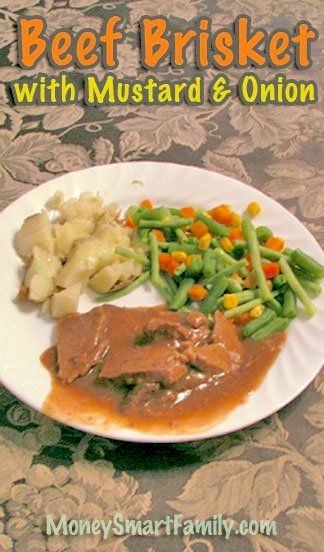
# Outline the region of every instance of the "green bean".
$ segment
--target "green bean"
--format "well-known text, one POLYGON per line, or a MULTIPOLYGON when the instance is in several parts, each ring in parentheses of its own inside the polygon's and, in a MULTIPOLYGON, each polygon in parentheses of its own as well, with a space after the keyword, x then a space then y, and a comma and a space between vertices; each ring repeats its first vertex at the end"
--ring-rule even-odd
POLYGON ((254 299, 260 297, 260 295, 259 290, 255 289, 253 290, 245 290, 237 292, 234 293, 238 300, 238 304, 241 305, 239 304, 245 303, 254 299))
POLYGON ((280 260, 283 256, 283 254, 279 252, 264 246, 259 246, 260 253, 262 256, 263 257, 270 260, 271 261, 275 262, 280 260))
POLYGON ((209 249, 205 252, 203 259, 203 276, 206 278, 210 278, 214 276, 216 272, 216 269, 217 261, 215 256, 213 250, 209 249))
MULTIPOLYGON (((233 308, 226 311, 224 315, 227 318, 234 317, 244 313, 250 310, 254 307, 259 305, 265 303, 264 299, 260 297, 256 297, 256 298, 246 302, 243 302, 241 296, 241 303, 243 303, 238 305, 238 306, 233 308)), ((278 294, 278 292, 273 292, 271 295, 271 299, 275 298, 278 294)), ((258 290, 249 290, 255 292, 258 290)))
POLYGON ((254 299, 231 309, 225 311, 224 316, 227 318, 235 317, 248 311, 252 309, 252 308, 261 304, 264 302, 262 298, 258 297, 258 298, 254 299))
POLYGON ((160 271, 159 264, 159 260, 158 243, 155 234, 152 232, 150 232, 149 237, 149 241, 151 253, 151 277, 152 283, 156 286, 160 286, 161 284, 160 271))
POLYGON ((226 291, 230 293, 234 293, 242 291, 242 286, 235 280, 231 278, 228 278, 228 284, 227 289, 226 291))
POLYGON ((167 207, 168 212, 173 216, 181 216, 181 211, 182 210, 178 209, 171 207, 167 207))
POLYGON ((174 274, 175 276, 179 276, 185 272, 187 268, 186 264, 183 262, 174 270, 174 274))
POLYGON ((289 318, 295 318, 298 314, 298 312, 296 302, 296 297, 292 290, 291 289, 287 289, 284 294, 284 299, 282 313, 283 311, 283 316, 289 318))
POLYGON ((187 268, 186 274, 191 277, 197 277, 202 272, 203 268, 203 262, 202 257, 197 255, 192 258, 190 263, 188 267, 187 268))
POLYGON ((115 253, 122 256, 127 258, 132 259, 138 263, 144 265, 148 265, 150 261, 147 257, 129 249, 119 246, 118 245, 115 249, 115 253))
POLYGON ((169 307, 172 310, 177 310, 183 307, 186 303, 187 302, 189 289, 193 286, 195 282, 194 279, 190 278, 187 278, 183 279, 174 295, 169 307))
POLYGON ((316 309, 309 297, 307 293, 298 280, 285 258, 281 258, 279 262, 282 272, 285 276, 288 284, 292 290, 303 304, 306 310, 307 314, 311 317, 316 313, 316 309))
POLYGON ((274 289, 279 289, 285 286, 287 283, 285 276, 281 274, 272 279, 274 289))
POLYGON ((250 337, 251 335, 262 327, 269 322, 275 319, 276 315, 273 310, 269 309, 266 308, 262 314, 257 318, 248 322, 244 327, 243 330, 243 335, 246 337, 250 337))
POLYGON ((282 306, 278 300, 274 298, 272 298, 272 299, 266 302, 266 305, 274 311, 277 315, 281 315, 282 313, 282 306))
POLYGON ((182 244, 187 238, 186 234, 185 234, 181 228, 177 228, 175 231, 180 243, 182 244))
POLYGON ((185 243, 187 245, 194 245, 198 247, 199 241, 196 237, 190 236, 192 237, 186 238, 185 243))
POLYGON ((192 244, 174 242, 170 242, 168 248, 169 252, 171 253, 175 251, 182 251, 186 253, 187 255, 191 255, 197 253, 198 251, 197 247, 196 246, 192 244))
POLYGON ((170 275, 165 273, 163 276, 165 282, 169 289, 172 294, 175 294, 178 288, 177 284, 176 283, 170 275))
MULTIPOLYGON (((147 209, 138 216, 138 220, 136 223, 137 225, 139 220, 158 220, 162 221, 163 219, 169 215, 169 214, 166 208, 162 206, 162 207, 155 208, 150 210, 147 209)), ((135 221, 133 217, 134 223, 135 221)))
POLYGON ((160 279, 158 282, 152 282, 155 288, 156 288, 167 304, 169 304, 172 300, 173 295, 172 294, 161 278, 160 279))
POLYGON ((215 221, 214 219, 210 218, 203 213, 202 210, 198 210, 197 213, 196 218, 204 223, 207 227, 209 231, 213 234, 221 236, 228 236, 229 232, 228 227, 215 221))
POLYGON ((114 291, 98 296, 95 299, 97 302, 110 301, 121 298, 139 287, 144 283, 149 280, 151 272, 147 271, 143 273, 129 284, 123 288, 118 290, 114 292, 114 291))
POLYGON ((319 263, 314 259, 299 249, 295 249, 290 256, 290 262, 294 265, 296 265, 316 279, 320 279, 324 278, 324 266, 319 263))
POLYGON ((308 280, 306 281, 314 282, 319 284, 320 282, 321 281, 317 278, 316 278, 309 273, 305 272, 304 270, 288 261, 296 277, 299 279, 308 280))
POLYGON ((223 295, 227 287, 227 279, 224 277, 222 277, 212 286, 202 303, 201 311, 207 316, 215 311, 217 299, 223 295))
POLYGON ((141 219, 139 222, 139 227, 142 228, 174 228, 174 229, 182 227, 189 225, 193 222, 193 218, 187 218, 171 219, 167 220, 147 220, 141 219))
POLYGON ((321 293, 321 285, 316 282, 311 281, 303 279, 298 277, 298 280, 302 286, 303 286, 306 291, 306 292, 311 293, 314 297, 318 297, 321 293))
POLYGON ((242 227, 244 236, 247 242, 256 281, 258 286, 260 290, 261 296, 264 300, 271 300, 271 294, 267 284, 265 275, 262 268, 260 254, 259 246, 255 232, 255 231, 251 222, 250 219, 245 218, 242 222, 242 227))
POLYGON ((221 248, 219 248, 214 250, 214 255, 219 259, 223 261, 228 265, 232 265, 238 262, 221 248))
POLYGON ((288 328, 290 321, 286 318, 277 318, 267 323, 265 326, 264 326, 251 335, 252 340, 257 340, 266 338, 280 331, 284 331, 288 328))
POLYGON ((142 212, 143 213, 148 210, 145 206, 132 205, 127 209, 126 213, 126 217, 129 217, 129 215, 137 226, 139 218, 139 216, 142 212))
POLYGON ((216 274, 215 276, 210 279, 203 279, 200 283, 202 284, 200 285, 205 285, 209 283, 212 284, 216 282, 219 279, 224 276, 229 276, 235 272, 241 271, 242 269, 248 265, 247 259, 243 259, 239 261, 236 261, 232 264, 227 266, 216 274))
POLYGON ((168 250, 169 246, 169 242, 165 241, 165 242, 158 241, 158 247, 164 251, 164 250, 168 250))
POLYGON ((143 243, 146 244, 148 243, 148 237, 150 230, 145 228, 141 229, 137 229, 137 234, 143 243))
POLYGON ((273 232, 268 227, 264 226, 258 226, 260 227, 256 228, 256 235, 259 243, 264 243, 268 240, 267 239, 273 236, 273 232))

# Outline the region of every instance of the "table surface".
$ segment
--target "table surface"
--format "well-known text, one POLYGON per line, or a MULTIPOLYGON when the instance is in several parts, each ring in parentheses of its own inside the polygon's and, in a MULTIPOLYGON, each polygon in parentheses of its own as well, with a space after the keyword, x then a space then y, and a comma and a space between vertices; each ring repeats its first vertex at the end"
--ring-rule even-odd
MULTIPOLYGON (((166 551, 279 552, 323 550, 324 379, 319 375, 302 395, 281 411, 253 427, 225 437, 179 445, 148 445, 117 442, 88 435, 55 422, 28 408, 0 386, 0 550, 31 551, 166 551), (76 519, 105 518, 118 511, 128 518, 161 520, 178 513, 185 517, 203 519, 219 514, 238 522, 243 519, 276 519, 277 536, 259 535, 226 539, 222 536, 193 535, 110 538, 107 542, 100 537, 44 536, 44 513, 65 513, 76 519)), ((255 26, 292 28, 297 20, 306 18, 321 31, 321 0, 218 1, 196 0, 139 0, 131 2, 84 0, 54 1, 8 0, 0 5, 0 123, 0 201, 1 209, 35 186, 66 172, 94 165, 143 159, 192 164, 235 177, 267 193, 297 216, 320 242, 324 243, 323 144, 323 102, 308 106, 243 106, 236 97, 219 108, 207 103, 200 107, 187 106, 90 108, 82 104, 57 107, 40 106, 19 108, 11 103, 8 83, 28 73, 16 66, 15 19, 22 14, 45 14, 50 32, 65 26, 78 30, 87 27, 100 29, 102 19, 117 11, 126 19, 126 41, 118 48, 120 63, 116 76, 132 79, 146 75, 138 62, 137 23, 141 15, 167 15, 175 26, 182 26, 198 15, 211 16, 214 29, 230 24, 238 13, 249 13, 255 26)), ((284 70, 287 77, 314 79, 320 85, 323 80, 320 63, 321 37, 313 49, 314 66, 304 73, 291 69, 284 70)), ((197 73, 189 57, 187 69, 175 72, 167 64, 154 73, 157 78, 180 79, 197 73)), ((55 73, 44 58, 36 70, 48 74, 55 73)), ((272 79, 274 72, 267 68, 258 71, 259 78, 272 79)), ((238 80, 241 71, 232 68, 227 73, 233 82, 238 80)), ((212 68, 204 72, 206 82, 217 74, 212 68)), ((100 78, 106 73, 101 66, 94 69, 100 78)))

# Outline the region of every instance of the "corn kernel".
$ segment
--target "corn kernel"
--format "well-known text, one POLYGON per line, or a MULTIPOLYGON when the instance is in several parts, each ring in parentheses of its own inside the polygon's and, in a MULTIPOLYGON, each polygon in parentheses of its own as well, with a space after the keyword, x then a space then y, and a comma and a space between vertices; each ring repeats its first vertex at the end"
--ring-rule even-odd
POLYGON ((206 217, 211 219, 212 217, 207 211, 203 211, 203 213, 206 217))
POLYGON ((187 254, 185 252, 178 250, 180 251, 173 251, 170 255, 181 263, 186 261, 187 257, 187 254))
POLYGON ((225 294, 223 300, 223 304, 225 308, 226 309, 230 309, 236 307, 239 303, 237 296, 234 294, 225 294))
POLYGON ((209 248, 212 238, 211 234, 208 232, 207 231, 199 240, 199 249, 203 250, 207 250, 209 248))
POLYGON ((170 217, 168 216, 165 217, 161 220, 165 221, 169 221, 170 219, 170 217))
POLYGON ((239 274, 237 273, 235 273, 231 275, 231 278, 238 283, 238 284, 243 285, 243 280, 239 274))
POLYGON ((264 305, 260 305, 253 307, 250 311, 250 317, 253 319, 260 317, 264 311, 264 305))
POLYGON ((237 227, 241 225, 242 219, 242 217, 238 214, 234 212, 232 212, 231 215, 231 224, 233 227, 237 227))
POLYGON ((272 280, 268 279, 267 281, 266 279, 266 283, 267 285, 269 290, 272 291, 273 287, 273 285, 272 280))
POLYGON ((225 237, 220 239, 219 242, 221 246, 225 251, 229 253, 232 252, 234 247, 233 244, 230 239, 225 237))
POLYGON ((251 272, 243 281, 243 283, 244 287, 250 289, 254 289, 256 286, 256 281, 254 276, 251 272))
POLYGON ((247 211, 248 213, 251 217, 255 217, 257 215, 261 212, 261 207, 259 203, 255 202, 251 202, 247 207, 247 211))
POLYGON ((193 256, 194 255, 188 255, 185 261, 186 266, 188 267, 190 264, 192 260, 193 256))

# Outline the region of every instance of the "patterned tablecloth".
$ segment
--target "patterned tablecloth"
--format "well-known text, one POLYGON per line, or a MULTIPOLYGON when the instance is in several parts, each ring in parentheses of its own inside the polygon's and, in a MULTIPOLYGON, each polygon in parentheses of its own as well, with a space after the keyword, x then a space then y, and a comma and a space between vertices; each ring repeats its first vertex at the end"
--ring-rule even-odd
MULTIPOLYGON (((241 432, 220 438, 180 445, 144 445, 111 441, 85 434, 55 422, 28 408, 3 388, 0 389, 0 549, 20 552, 61 551, 147 551, 310 552, 323 551, 324 494, 323 479, 324 439, 324 381, 319 375, 303 394, 285 409, 260 423, 241 432), (234 536, 228 540, 223 536, 199 535, 116 537, 103 540, 102 536, 45 536, 44 531, 44 513, 66 514, 75 519, 108 519, 114 512, 121 512, 125 518, 161 520, 178 513, 185 517, 203 519, 221 513, 226 520, 275 519, 277 524, 277 535, 234 536)), ((324 243, 323 142, 323 101, 311 106, 276 106, 248 107, 232 98, 219 108, 207 103, 200 107, 187 106, 90 108, 81 103, 63 107, 16 107, 11 101, 7 83, 27 74, 16 66, 15 19, 22 14, 44 14, 47 19, 49 33, 64 26, 77 31, 86 27, 100 29, 102 20, 116 11, 125 17, 126 41, 119 46, 118 77, 143 78, 146 72, 139 65, 137 23, 143 14, 161 14, 171 18, 172 25, 181 26, 198 15, 210 15, 215 29, 230 24, 238 13, 248 13, 255 24, 271 29, 282 27, 292 28, 297 20, 306 18, 320 30, 320 38, 313 47, 314 67, 302 74, 292 69, 284 71, 287 77, 314 79, 321 87, 320 58, 323 37, 321 0, 265 0, 261 2, 242 0, 139 0, 124 2, 116 0, 0 0, 0 200, 2 208, 35 186, 66 172, 94 165, 143 159, 192 164, 233 176, 267 193, 297 216, 320 242, 324 243)), ((154 74, 159 78, 178 78, 198 73, 188 58, 188 68, 178 72, 165 65, 154 74)), ((35 71, 52 74, 56 73, 43 58, 35 71)), ((271 78, 272 71, 267 68, 257 71, 261 78, 271 78)), ((227 72, 233 82, 238 80, 240 71, 232 69, 227 72)), ((213 78, 215 71, 209 68, 204 74, 207 80, 213 78)), ((101 66, 93 69, 99 77, 106 73, 101 66)))

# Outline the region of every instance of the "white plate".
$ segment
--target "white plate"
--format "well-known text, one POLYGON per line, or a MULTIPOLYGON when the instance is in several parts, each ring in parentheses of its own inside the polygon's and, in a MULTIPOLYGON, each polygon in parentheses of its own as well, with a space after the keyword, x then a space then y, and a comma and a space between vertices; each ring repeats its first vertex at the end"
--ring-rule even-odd
MULTIPOLYGON (((124 207, 148 197, 156 204, 180 206, 192 204, 203 207, 211 207, 220 203, 230 203, 235 211, 242 212, 250 201, 259 201, 264 210, 258 218, 258 224, 270 225, 276 235, 284 236, 290 247, 299 247, 323 263, 324 257, 320 247, 311 235, 297 219, 280 205, 257 190, 231 178, 197 168, 165 163, 137 162, 95 167, 65 175, 49 182, 22 196, 0 214, 1 253, 0 294, 1 317, 0 324, 0 339, 1 353, 0 382, 20 399, 30 406, 41 411, 43 402, 50 390, 50 376, 39 360, 40 353, 52 343, 54 323, 44 319, 38 309, 27 307, 19 308, 14 301, 19 287, 21 272, 21 262, 13 249, 13 238, 26 216, 41 210, 49 197, 57 190, 62 190, 67 198, 85 191, 99 192, 106 202, 117 201, 124 207)), ((251 394, 246 402, 234 410, 223 420, 215 424, 207 430, 176 435, 141 432, 119 427, 97 428, 95 422, 91 425, 70 424, 78 429, 107 437, 131 441, 152 442, 178 442, 221 435, 241 429, 270 415, 284 406, 297 396, 312 380, 320 369, 323 359, 323 342, 324 310, 323 297, 315 301, 318 311, 315 317, 307 321, 300 317, 289 328, 287 341, 282 352, 257 391, 251 394)), ((161 301, 154 292, 141 288, 115 303, 121 306, 155 305, 161 301)), ((79 311, 84 312, 95 306, 90 297, 83 295, 79 311)))

